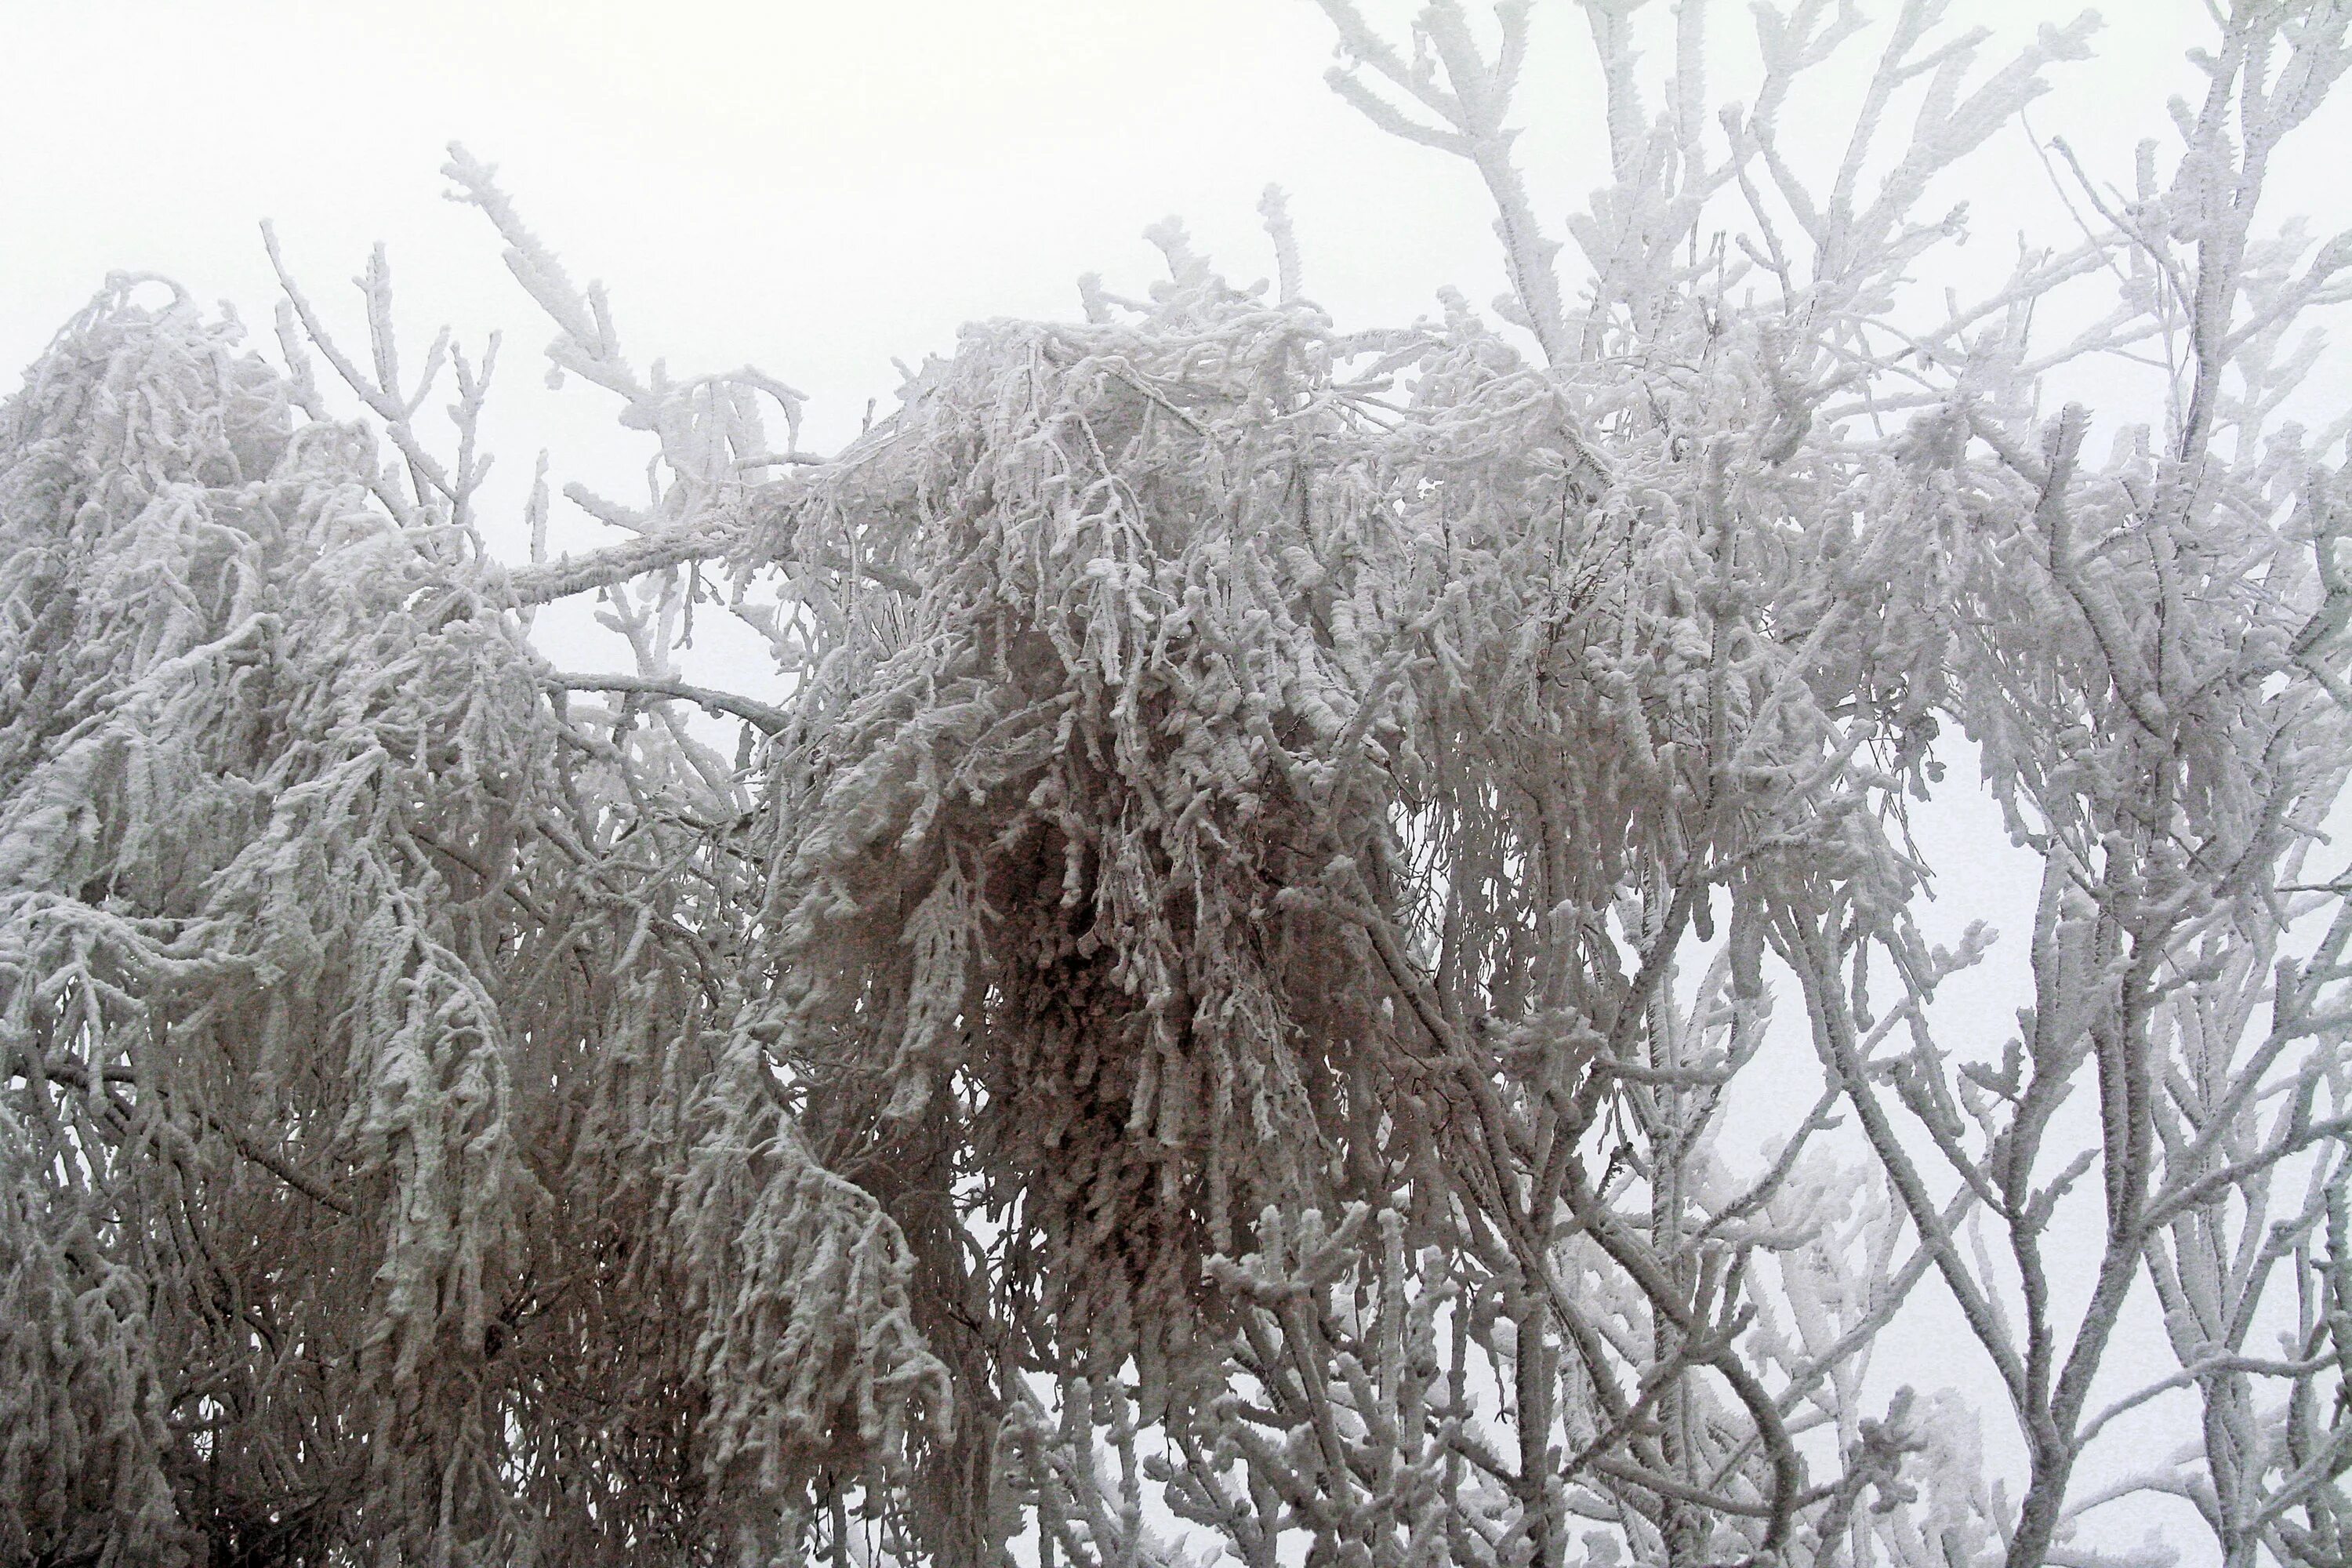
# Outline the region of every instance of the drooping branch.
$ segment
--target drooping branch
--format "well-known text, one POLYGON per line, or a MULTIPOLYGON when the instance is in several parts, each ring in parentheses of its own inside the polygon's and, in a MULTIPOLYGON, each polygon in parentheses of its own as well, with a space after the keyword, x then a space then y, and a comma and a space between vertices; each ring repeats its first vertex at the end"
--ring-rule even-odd
POLYGON ((711 710, 741 719, 772 736, 782 734, 791 722, 790 715, 782 710, 734 694, 678 680, 615 674, 552 674, 544 682, 551 689, 592 691, 601 690, 690 701, 711 710))

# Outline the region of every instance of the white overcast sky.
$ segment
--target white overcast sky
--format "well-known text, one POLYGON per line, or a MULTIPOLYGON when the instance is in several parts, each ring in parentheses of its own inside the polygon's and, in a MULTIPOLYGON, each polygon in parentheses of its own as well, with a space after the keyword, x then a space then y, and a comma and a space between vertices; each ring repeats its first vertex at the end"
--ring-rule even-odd
MULTIPOLYGON (((1288 189, 1312 296, 1347 327, 1408 322, 1448 283, 1484 302, 1503 285, 1481 193, 1466 167, 1377 133, 1322 86, 1331 37, 1310 0, 635 0, 127 4, 121 0, 0 0, 0 365, 14 376, 115 268, 168 273, 205 300, 227 300, 265 339, 276 295, 256 226, 274 218, 291 265, 347 334, 359 335, 352 278, 376 239, 388 241, 412 362, 445 321, 470 346, 493 326, 509 330, 489 444, 504 459, 490 510, 514 516, 538 447, 554 448, 554 473, 610 486, 644 458, 593 391, 546 392, 536 355, 549 334, 507 275, 482 217, 441 200, 443 144, 455 138, 499 166, 509 193, 577 276, 608 282, 625 351, 685 373, 756 364, 813 395, 806 447, 831 451, 898 382, 890 362, 950 351, 961 322, 992 316, 1075 316, 1078 274, 1100 270, 1114 291, 1140 293, 1158 262, 1139 230, 1173 212, 1236 282, 1273 270, 1255 208, 1267 182, 1288 189)), ((2201 0, 2112 0, 2097 61, 2061 68, 2032 124, 2073 138, 2096 171, 2124 179, 2137 138, 2168 137, 2165 98, 2200 88, 2182 54, 2206 33, 2201 0)), ((1553 226, 1598 183, 1591 62, 1575 6, 1548 0, 1517 112, 1537 208, 1553 226)), ((1937 198, 1973 200, 1977 254, 2003 262, 2022 226, 2055 242, 2068 237, 2023 131, 2005 134, 1971 177, 1937 198)), ((2325 233, 2352 223, 2340 163, 2352 118, 2338 102, 2280 170, 2273 213, 2308 212, 2325 233)), ((1953 0, 1953 20, 1993 27, 2000 55, 2077 7, 2032 0, 1953 0)), ((1834 135, 1840 99, 1876 52, 1868 41, 1790 109, 1789 130, 1834 135)), ((1730 95, 1748 7, 1715 0, 1730 95)), ((1963 856, 1962 902, 2017 902, 1963 856)), ((518 534, 491 518, 492 547, 518 555, 518 534)), ((1930 1385, 1952 1373, 1915 1346, 1930 1385)), ((1397 21, 1409 7, 1367 0, 1368 13, 1397 21)), ((593 542, 578 525, 559 544, 593 542)))
MULTIPOLYGON (((1332 34, 1312 0, 0 0, 0 391, 115 269, 168 274, 205 301, 228 300, 266 346, 277 297, 257 225, 274 220, 290 267, 348 343, 362 337, 352 279, 376 240, 388 243, 408 367, 444 323, 473 352, 492 327, 507 330, 484 445, 500 458, 480 510, 495 553, 522 555, 521 509, 537 450, 551 449, 552 478, 639 500, 646 439, 615 429, 611 400, 583 385, 549 393, 539 355, 551 332, 508 276, 486 220, 443 199, 444 145, 455 139, 494 163, 523 215, 578 278, 605 279, 628 357, 688 374, 753 364, 811 395, 803 447, 828 453, 856 431, 869 398, 890 409, 900 360, 951 351, 960 324, 992 316, 1076 316, 1077 277, 1098 270, 1116 292, 1141 294, 1160 268, 1140 230, 1172 213, 1236 283, 1274 270, 1255 209, 1268 182, 1288 190, 1310 295, 1347 328, 1408 323, 1449 283, 1483 303, 1504 287, 1483 190, 1466 164, 1379 133, 1324 86, 1332 34)), ((2136 139, 2168 136, 2164 100, 2201 87, 2182 54, 2208 33, 2203 0, 2113 0, 2095 60, 2060 68, 2032 126, 2071 137, 2092 169, 2126 182, 2136 139)), ((1601 183, 1598 85, 1581 10, 1569 0, 1541 0, 1515 121, 1536 206, 1551 230, 1601 183)), ((2074 236, 2022 128, 2003 135, 1930 202, 1971 201, 1974 241, 1959 260, 1998 277, 2021 235, 2062 244, 2074 236)), ((2328 145, 2352 140, 2352 112, 2337 102, 2277 173, 2274 212, 2308 211, 2329 231, 2352 218, 2328 145)), ((1832 153, 1880 40, 1866 35, 1818 76, 1782 115, 1783 135, 1832 153)), ((2078 6, 2055 0, 1951 0, 1950 24, 1992 29, 1988 66, 2078 6)), ((1744 0, 1713 0, 1716 101, 1743 96, 1753 33, 1744 0)), ((558 501, 551 543, 561 552, 609 542, 588 518, 558 501)), ((1360 0, 1396 37, 1414 0, 1360 0)), ((591 658, 548 643, 585 614, 541 622, 538 634, 557 658, 591 658)), ((1674 0, 1652 0, 1644 18, 1667 25, 1674 0)))
MULTIPOLYGON (((445 321, 465 341, 509 329, 498 427, 508 484, 520 486, 532 453, 604 417, 573 393, 562 416, 541 409, 535 355, 547 336, 505 274, 486 223, 441 199, 442 145, 455 138, 498 164, 524 213, 578 275, 608 280, 627 351, 687 372, 755 363, 814 395, 807 442, 825 451, 855 430, 868 396, 890 403, 893 360, 948 350, 961 321, 995 315, 1071 315, 1080 272, 1139 291, 1157 261, 1139 231, 1174 212, 1238 282, 1272 270, 1254 209, 1266 182, 1290 191, 1312 295, 1349 326, 1410 321, 1449 282, 1484 301, 1502 286, 1480 192, 1466 166, 1381 136, 1323 87, 1330 32, 1310 0, 635 0, 149 4, 0 0, 0 361, 11 379, 112 268, 163 272, 266 329, 275 297, 256 225, 274 218, 292 265, 320 301, 352 323, 351 279, 376 239, 389 242, 404 324, 419 349, 445 321)), ((2120 177, 2135 137, 2164 132, 2163 98, 2196 85, 2180 56, 2205 30, 2200 0, 2116 0, 2095 63, 2065 68, 2035 124, 2072 135, 2120 177)), ((1596 184, 1591 62, 1578 10, 1556 0, 1537 8, 1538 51, 1517 114, 1538 210, 1555 219, 1596 184)), ((2022 131, 1986 162, 1974 186, 1980 245, 2006 252, 2020 221, 2053 226, 2022 131)), ((1953 20, 1988 25, 2010 46, 2077 7, 2032 0, 1954 0, 1953 20)), ((2279 205, 2346 209, 2339 184, 2312 177, 2315 151, 2279 205)), ((1747 5, 1715 0, 1726 64, 1746 53, 1747 5)), ((1807 94, 1794 108, 1830 132, 1834 95, 1807 94)), ((1849 46, 1848 83, 1875 49, 1849 46)), ((1397 20, 1410 8, 1371 0, 1368 12, 1397 20)))

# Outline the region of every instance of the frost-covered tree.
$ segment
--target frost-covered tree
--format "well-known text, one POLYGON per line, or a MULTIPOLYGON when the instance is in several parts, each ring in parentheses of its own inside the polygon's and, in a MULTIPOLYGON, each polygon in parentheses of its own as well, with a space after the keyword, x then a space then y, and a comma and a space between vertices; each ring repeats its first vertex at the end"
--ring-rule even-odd
POLYGON ((910 378, 898 410, 831 458, 797 450, 798 394, 751 372, 681 383, 630 366, 601 289, 578 288, 462 149, 446 170, 557 332, 548 353, 656 445, 646 508, 566 491, 627 538, 551 561, 540 485, 526 564, 486 550, 476 431, 490 375, 442 339, 405 374, 381 254, 363 279, 368 349, 349 353, 289 277, 274 364, 163 282, 120 278, 57 339, 0 422, 0 1558, 62 1563, 941 1563, 1314 1565, 2110 1563, 2076 1527, 2118 1500, 2170 1493, 2226 1563, 2346 1562, 2352 1352, 2352 910, 2323 832, 2352 764, 2352 481, 2312 321, 2352 295, 2352 246, 2258 217, 2269 163, 2352 59, 2343 0, 2234 0, 2199 61, 2210 86, 2120 184, 2051 146, 2081 228, 1978 299, 1926 288, 1963 225, 1926 204, 2090 37, 2086 16, 1993 67, 1925 0, 1874 29, 1827 0, 1756 6, 1753 95, 1708 113, 1706 6, 1673 8, 1662 83, 1640 66, 1635 0, 1580 0, 1600 59, 1612 183, 1567 224, 1572 274, 1511 155, 1531 7, 1431 5, 1398 37, 1328 0, 1336 89, 1381 129, 1468 161, 1493 195, 1508 293, 1393 331, 1343 331, 1309 300, 1279 197, 1265 206, 1279 283, 1235 289, 1166 226, 1168 280, 1137 301, 1087 286, 1084 322, 987 322, 910 378), (1954 877, 1914 842, 1966 755, 2042 879, 2012 1038, 1957 1031, 1933 997, 1994 940, 1931 941, 1922 901, 1954 877), (1884 1387, 1873 1350, 1954 1313, 1993 1398, 1884 1387), (1828 60, 1874 47, 1843 152, 1811 170, 1782 129, 1828 60), (559 670, 528 637, 538 606, 593 594, 627 670, 559 670), (748 622, 773 668, 710 675, 682 652, 697 615, 748 622), (2045 406, 2046 388, 2109 363, 2137 375, 2145 407, 2045 406), (2119 1365, 2109 1349, 2131 1312, 2160 1320, 2173 1365, 2119 1365), (2178 1454, 2113 1440, 2162 1408, 2183 1412, 2178 1454), (446 440, 419 423, 444 376, 456 387, 446 440), (2011 1424, 2014 1476, 1979 1441, 2011 1424))

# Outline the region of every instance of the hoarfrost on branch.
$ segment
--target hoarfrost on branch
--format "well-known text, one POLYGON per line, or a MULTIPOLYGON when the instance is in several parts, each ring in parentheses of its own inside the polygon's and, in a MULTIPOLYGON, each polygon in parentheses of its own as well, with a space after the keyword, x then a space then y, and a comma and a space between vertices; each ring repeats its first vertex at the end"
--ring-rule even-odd
POLYGON ((1341 50, 1330 83, 1378 127, 1467 162, 1494 199, 1507 295, 1396 331, 1343 331, 1312 302, 1311 251, 1268 194, 1278 287, 1235 289, 1170 225, 1148 300, 1087 289, 1084 322, 987 322, 911 377, 899 409, 831 458, 798 450, 799 393, 751 371, 682 382, 632 368, 601 288, 580 288, 462 148, 446 170, 555 330, 550 369, 606 392, 656 450, 648 505, 562 492, 627 538, 551 561, 543 466, 521 565, 486 552, 476 431, 492 374, 444 337, 405 372, 381 250, 362 276, 368 343, 351 351, 286 271, 275 365, 165 282, 120 278, 59 335, 0 418, 0 1557, 39 1563, 898 1563, 1334 1564, 2126 1563, 2077 1528, 2131 1497, 2180 1499, 2225 1563, 2345 1562, 2352 1293, 2347 884, 2322 833, 2350 764, 2345 416, 2305 424, 2319 317, 2352 294, 2352 245, 2258 218, 2269 163, 2351 60, 2340 0, 2235 0, 2199 59, 2210 84, 2121 184, 2051 142, 2082 226, 1983 298, 1927 305, 1916 282, 1962 229, 1929 198, 2088 44, 2087 16, 2001 62, 1919 0, 1874 28, 1827 0, 1755 8, 1756 92, 1710 118, 1706 7, 1677 6, 1662 84, 1635 56, 1636 0, 1581 0, 1601 68, 1611 183, 1553 238, 1512 153, 1533 7, 1431 5, 1401 38, 1325 0, 1341 50), (2015 1035, 1956 1032, 1931 1002, 1994 938, 1931 942, 1920 910, 1938 874, 1913 840, 1959 734, 2041 880, 2015 1035), (1996 1397, 1880 1388, 1869 1359, 1931 1310, 1956 1310, 1996 1397), (1825 62, 1877 48, 1844 153, 1809 171, 1780 129, 1825 62), (539 605, 594 593, 633 668, 559 670, 527 636, 539 605), (697 611, 754 627, 774 671, 730 689, 680 662, 697 611), (2045 381, 2124 361, 2152 377, 2151 420, 2041 402, 2045 381), (2120 1462, 2112 1439, 2158 1401, 2194 1414, 2179 1451, 2120 1462), (2116 1365, 2117 1324, 2152 1309, 2173 1363, 2116 1365), (1813 1098, 1778 1123, 1757 1081, 1803 1062, 1813 1098), (2013 1424, 2021 1485, 1998 1485, 1978 1433, 2013 1424), (2033 323, 2103 296, 2061 343, 2033 323), (453 385, 446 440, 419 419, 453 385))

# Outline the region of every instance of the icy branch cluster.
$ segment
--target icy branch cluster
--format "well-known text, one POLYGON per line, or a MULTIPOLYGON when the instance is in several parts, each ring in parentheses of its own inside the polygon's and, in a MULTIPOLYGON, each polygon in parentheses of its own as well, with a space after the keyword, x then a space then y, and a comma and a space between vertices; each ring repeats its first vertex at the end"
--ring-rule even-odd
POLYGON ((2221 18, 2205 103, 2176 105, 2174 173, 2144 149, 2129 198, 2074 167, 2084 232, 1973 303, 1915 286, 1962 223, 1922 206, 2090 36, 2086 17, 1992 68, 1923 0, 1875 33, 1827 0, 1757 7, 1758 93, 1710 119, 1706 6, 1684 0, 1654 113, 1632 0, 1581 0, 1601 63, 1613 183, 1565 226, 1587 266, 1572 289, 1510 149, 1532 7, 1432 5, 1399 41, 1332 0, 1337 88, 1381 128, 1467 161, 1495 198, 1507 297, 1389 331, 1342 331, 1316 304, 1279 197, 1266 201, 1279 286, 1234 289, 1167 225, 1168 281, 1069 323, 985 322, 908 379, 898 411, 830 459, 797 451, 798 393, 752 371, 679 382, 630 366, 601 289, 580 289, 461 149, 446 171, 556 330, 551 370, 602 388, 656 448, 646 507, 565 490, 623 542, 551 561, 543 473, 523 564, 485 553, 475 432, 489 379, 444 339, 404 378, 382 255, 363 276, 368 351, 349 353, 289 277, 275 368, 163 283, 120 279, 55 342, 0 424, 0 1556, 45 1563, 1181 1563, 1216 1545, 1248 1565, 2151 1563, 2082 1529, 2120 1499, 2176 1497, 2227 1563, 2342 1562, 2352 1339, 2352 904, 2319 858, 2351 759, 2345 425, 2299 425, 2318 315, 2352 295, 2352 246, 2256 223, 2267 163, 2347 63, 2345 5, 2245 0, 2221 18), (1934 997, 1995 940, 1929 941, 1922 900, 1959 874, 1919 850, 1958 734, 2042 882, 2014 1037, 1955 1033, 1934 997), (1791 96, 1859 37, 1879 42, 1847 150, 1816 178, 1781 143, 1791 96), (1873 1351, 1948 1310, 1999 1401, 1882 1387, 1873 1351), (528 638, 537 606, 593 593, 631 668, 561 671, 528 638), (2141 367, 2156 418, 2042 405, 2046 380, 2108 361, 2141 367), (730 689, 681 659, 695 615, 740 616, 774 659, 730 689), (2181 1451, 2119 1464, 2113 1439, 2153 1408, 2181 1410, 2181 1451), (2130 1311, 2160 1318, 2173 1365, 2122 1366, 2108 1352, 2130 1311), (2053 347, 2034 322, 2105 289, 2113 302, 2053 347), (2003 1478, 1980 1434, 2013 1419, 2023 1467, 2003 1478), (457 388, 446 444, 420 421, 445 371, 457 388))

